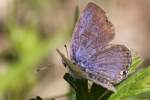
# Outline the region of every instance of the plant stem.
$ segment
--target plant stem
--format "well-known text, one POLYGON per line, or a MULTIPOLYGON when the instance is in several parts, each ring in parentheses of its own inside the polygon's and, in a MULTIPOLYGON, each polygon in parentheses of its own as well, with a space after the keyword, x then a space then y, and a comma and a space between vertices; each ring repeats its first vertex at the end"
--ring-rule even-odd
POLYGON ((110 91, 107 90, 96 100, 100 100, 110 91))

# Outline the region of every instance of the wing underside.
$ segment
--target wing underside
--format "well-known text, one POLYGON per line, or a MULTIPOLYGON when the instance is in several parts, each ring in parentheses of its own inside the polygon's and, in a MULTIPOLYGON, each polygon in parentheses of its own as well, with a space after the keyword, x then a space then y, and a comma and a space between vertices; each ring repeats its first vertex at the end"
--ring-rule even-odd
POLYGON ((90 74, 89 75, 89 79, 95 82, 96 83, 101 85, 111 90, 115 89, 114 88, 112 84, 114 84, 118 83, 122 80, 127 76, 128 67, 131 63, 131 53, 128 48, 122 45, 109 44, 113 38, 115 34, 113 26, 108 20, 103 9, 92 3, 89 3, 84 10, 80 16, 80 17, 75 27, 73 34, 71 46, 71 51, 70 55, 72 60, 85 69, 86 73, 90 74), (104 83, 107 82, 108 84, 104 83))
POLYGON ((92 3, 89 3, 82 13, 75 27, 73 34, 71 48, 71 57, 74 61, 76 59, 75 55, 77 54, 78 50, 84 48, 88 48, 88 50, 90 50, 94 48, 98 48, 100 49, 106 44, 112 40, 114 36, 114 29, 112 24, 108 20, 103 9, 102 9, 96 5, 92 3))

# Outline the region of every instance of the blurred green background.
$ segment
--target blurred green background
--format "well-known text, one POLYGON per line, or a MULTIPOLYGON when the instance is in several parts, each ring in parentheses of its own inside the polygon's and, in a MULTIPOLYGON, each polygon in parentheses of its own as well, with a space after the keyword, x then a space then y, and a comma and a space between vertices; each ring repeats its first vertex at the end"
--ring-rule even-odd
MULTIPOLYGON (((116 31, 116 36, 113 42, 127 45, 131 50, 136 51, 144 60, 143 66, 150 64, 150 46, 149 41, 150 33, 150 9, 149 11, 150 4, 149 0, 85 0, 0 0, 0 100, 27 100, 36 96, 40 96, 44 98, 51 97, 60 96, 64 94, 67 94, 70 90, 68 83, 63 80, 63 76, 66 71, 62 64, 60 58, 56 52, 56 48, 60 48, 65 54, 64 43, 69 47, 75 18, 75 9, 78 4, 79 7, 80 12, 89 1, 93 1, 100 6, 105 10, 109 19, 114 24, 116 31)), ((64 96, 55 100, 65 100, 68 98, 64 96)))

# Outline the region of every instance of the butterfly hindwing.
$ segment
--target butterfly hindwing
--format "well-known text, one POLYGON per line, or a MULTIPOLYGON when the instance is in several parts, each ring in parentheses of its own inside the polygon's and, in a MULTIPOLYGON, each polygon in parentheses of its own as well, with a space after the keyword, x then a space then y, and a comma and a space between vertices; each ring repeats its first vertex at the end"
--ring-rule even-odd
POLYGON ((121 45, 110 45, 106 47, 102 50, 104 51, 98 51, 89 58, 83 63, 81 64, 85 66, 86 66, 86 72, 88 73, 92 73, 96 76, 103 76, 103 78, 104 78, 110 81, 110 82, 115 84, 118 83, 127 77, 129 67, 131 63, 131 53, 125 46, 121 45))

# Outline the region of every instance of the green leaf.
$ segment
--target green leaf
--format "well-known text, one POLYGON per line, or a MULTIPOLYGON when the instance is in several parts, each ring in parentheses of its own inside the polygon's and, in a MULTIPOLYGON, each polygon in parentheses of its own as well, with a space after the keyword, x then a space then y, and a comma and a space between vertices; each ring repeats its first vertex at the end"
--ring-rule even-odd
POLYGON ((109 99, 110 100, 122 100, 126 98, 137 96, 143 93, 148 92, 150 93, 150 68, 149 67, 142 70, 137 72, 131 76, 126 80, 120 84, 117 88, 117 92, 112 95, 111 96, 109 99))
POLYGON ((133 60, 129 70, 129 74, 133 73, 137 70, 138 66, 138 65, 142 63, 142 59, 138 56, 136 54, 134 58, 133 56, 133 60))
POLYGON ((128 97, 122 100, 150 100, 150 92, 145 92, 143 93, 142 93, 138 95, 133 97, 134 96, 128 97))

